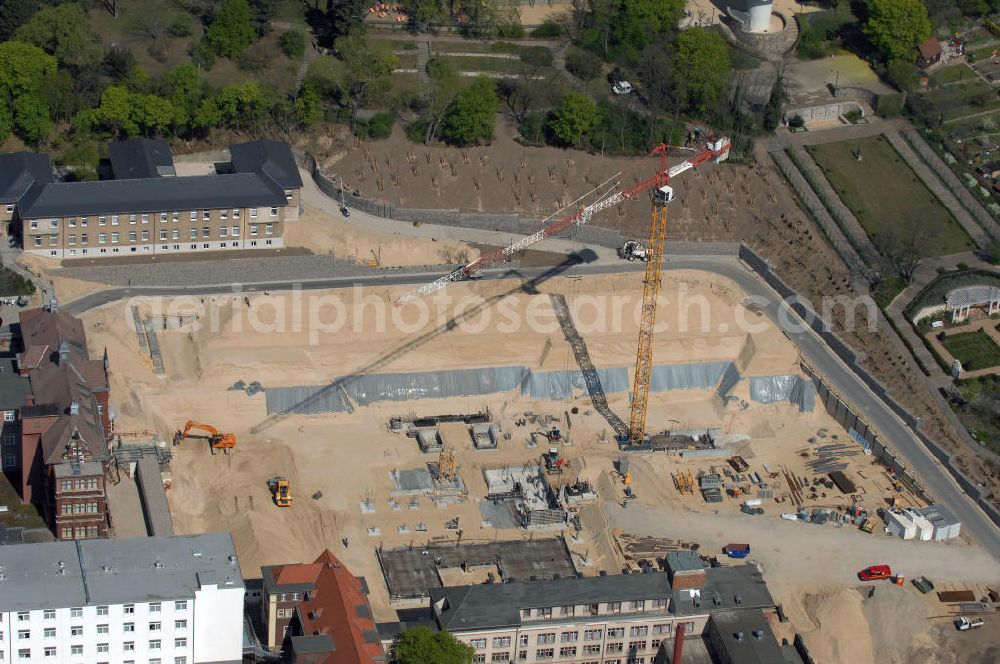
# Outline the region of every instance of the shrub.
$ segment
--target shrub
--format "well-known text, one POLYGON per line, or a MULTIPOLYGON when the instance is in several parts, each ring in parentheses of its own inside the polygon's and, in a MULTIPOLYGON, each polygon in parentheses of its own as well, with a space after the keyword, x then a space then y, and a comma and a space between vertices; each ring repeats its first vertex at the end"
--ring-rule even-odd
POLYGON ((179 13, 175 15, 167 29, 170 34, 175 37, 186 37, 191 35, 194 30, 194 22, 192 16, 186 13, 179 13))
POLYGON ((526 47, 521 47, 518 51, 521 61, 529 65, 544 67, 552 66, 553 60, 553 53, 549 48, 542 46, 528 46, 526 47))
POLYGON ((788 120, 788 126, 796 129, 804 127, 805 123, 804 119, 798 114, 796 114, 788 120))
POLYGON ((566 62, 565 67, 568 72, 582 80, 592 80, 600 74, 602 68, 602 64, 600 58, 592 53, 574 46, 570 46, 566 53, 566 62))
POLYGON ((393 126, 395 121, 395 115, 390 112, 382 112, 374 115, 370 118, 366 120, 358 119, 355 124, 355 133, 358 137, 363 138, 382 139, 387 138, 391 135, 393 126))
POLYGON ((280 48, 288 58, 301 59, 304 55, 306 43, 306 37, 304 31, 297 29, 290 29, 282 34, 279 40, 280 48))
POLYGON ((199 65, 207 70, 211 69, 217 59, 214 51, 210 44, 203 38, 192 44, 190 48, 191 58, 194 64, 199 65))
POLYGON ((546 39, 559 38, 563 36, 563 28, 557 22, 550 20, 546 20, 532 31, 532 37, 546 39))

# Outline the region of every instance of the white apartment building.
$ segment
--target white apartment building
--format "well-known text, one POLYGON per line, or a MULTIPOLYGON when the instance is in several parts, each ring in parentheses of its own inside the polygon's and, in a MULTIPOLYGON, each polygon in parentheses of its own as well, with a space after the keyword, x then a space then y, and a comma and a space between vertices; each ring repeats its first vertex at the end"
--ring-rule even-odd
POLYGON ((60 541, 0 547, 0 664, 237 664, 242 658, 244 586, 231 537, 227 532, 197 535, 109 540, 60 541))

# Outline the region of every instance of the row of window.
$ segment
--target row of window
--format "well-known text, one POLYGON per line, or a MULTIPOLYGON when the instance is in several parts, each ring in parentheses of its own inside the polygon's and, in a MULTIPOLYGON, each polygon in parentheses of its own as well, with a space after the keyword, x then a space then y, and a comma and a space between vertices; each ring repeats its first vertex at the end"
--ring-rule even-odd
MULTIPOLYGON (((654 624, 651 629, 649 625, 637 625, 629 627, 629 636, 634 638, 648 636, 650 632, 654 635, 670 635, 670 624, 654 624)), ((604 629, 588 629, 583 632, 583 641, 601 641, 604 635, 604 629)), ((557 633, 551 633, 536 634, 536 645, 556 644, 557 633)), ((580 631, 567 631, 558 635, 561 643, 574 643, 579 641, 580 631)), ((511 636, 506 636, 492 638, 492 648, 507 647, 511 646, 511 636)), ((622 638, 626 635, 624 626, 607 629, 607 638, 622 638)), ((485 649, 487 644, 487 638, 479 638, 469 640, 469 645, 475 649, 485 649)), ((522 634, 519 639, 520 645, 524 646, 529 645, 530 635, 522 634)))
MULTIPOLYGON (((218 228, 218 237, 223 238, 240 236, 240 226, 234 225, 230 227, 223 226, 218 228)), ((128 235, 128 242, 133 243, 140 241, 148 242, 150 238, 149 231, 144 230, 139 233, 131 230, 128 235)), ((56 246, 60 243, 58 233, 48 236, 48 246, 56 246)), ((264 226, 264 234, 271 237, 274 233, 274 224, 267 222, 264 226)), ((121 240, 121 234, 117 232, 111 232, 110 237, 111 244, 118 244, 121 240)), ((212 236, 212 228, 207 226, 201 229, 201 238, 208 238, 212 236)), ((68 246, 76 246, 78 237, 76 234, 68 234, 67 239, 68 246)), ((98 233, 98 244, 108 244, 108 233, 98 233)), ((251 224, 250 229, 250 236, 258 236, 260 231, 258 224, 251 224)), ((168 229, 160 229, 158 238, 162 241, 168 240, 168 229)), ((169 239, 180 240, 180 229, 172 229, 169 239)), ((199 235, 197 228, 189 228, 189 239, 197 239, 199 235)), ((79 236, 80 244, 89 244, 89 234, 84 233, 79 236)), ((43 243, 43 236, 35 236, 34 241, 35 247, 41 247, 43 243)))
POLYGON ((82 525, 78 526, 64 526, 60 528, 60 538, 63 540, 86 539, 95 539, 99 537, 99 529, 97 525, 82 525))
POLYGON ((81 478, 83 479, 61 480, 60 485, 60 492, 81 491, 93 491, 99 489, 99 480, 96 478, 81 478))
MULTIPOLYGON (((25 648, 17 650, 17 656, 18 660, 24 660, 28 661, 33 659, 31 649, 25 648)), ((43 650, 43 656, 47 658, 57 658, 56 647, 45 647, 43 650)), ((188 664, 188 660, 186 656, 177 656, 173 658, 174 664, 188 664)), ((71 646, 71 655, 83 655, 83 651, 82 646, 71 646)), ((163 664, 160 658, 149 658, 147 664, 163 664)), ((124 660, 121 664, 135 664, 135 660, 124 660)), ((109 650, 100 650, 102 644, 98 644, 98 653, 105 653, 109 650)), ((0 660, 4 660, 4 651, 0 649, 0 660)), ((96 664, 110 664, 106 661, 100 661, 96 664)), ((108 644, 103 644, 106 648, 108 644)))
MULTIPOLYGON (((499 652, 491 654, 490 663, 503 663, 511 661, 510 652, 499 652)), ((536 652, 536 659, 542 660, 555 659, 554 649, 541 649, 536 652)), ((646 664, 646 657, 630 654, 624 662, 628 664, 646 664)), ((560 658, 576 657, 575 648, 562 648, 559 654, 560 658)), ((478 654, 473 657, 473 664, 485 664, 487 660, 485 654, 478 654)), ((605 659, 603 664, 624 664, 622 659, 605 659)), ((519 651, 518 656, 520 662, 528 659, 528 651, 519 651)), ((583 662, 582 664, 601 664, 600 660, 583 662)), ((651 664, 655 661, 655 656, 648 659, 651 664)))
MULTIPOLYGON (((71 626, 70 631, 70 636, 82 636, 84 631, 84 626, 80 625, 71 626)), ((47 627, 43 629, 43 637, 47 639, 56 637, 56 627, 47 627)), ((95 632, 99 635, 111 633, 109 624, 98 624, 95 632)), ((31 638, 31 630, 26 629, 18 630, 18 640, 26 640, 31 638)), ((175 630, 187 630, 187 619, 175 620, 175 630)), ((162 626, 162 622, 149 622, 148 627, 150 632, 161 631, 162 626)), ((123 623, 123 632, 130 633, 135 631, 135 623, 123 623)), ((180 638, 175 641, 186 641, 186 639, 180 638)))
MULTIPOLYGON (((577 615, 577 605, 566 605, 558 607, 524 608, 523 610, 525 617, 535 617, 545 619, 549 619, 556 615, 571 617, 577 615), (558 608, 558 614, 555 613, 558 608)), ((669 602, 666 598, 650 600, 637 600, 628 602, 628 611, 644 611, 647 607, 651 606, 653 610, 666 610, 669 602)), ((607 611, 612 614, 618 614, 622 613, 623 602, 618 601, 607 603, 607 611)), ((592 615, 600 615, 600 604, 595 603, 587 606, 587 614, 592 615)))
POLYGON ((97 502, 89 502, 85 503, 62 503, 61 515, 88 514, 97 514, 99 505, 97 502))
MULTIPOLYGON (((239 242, 221 242, 217 248, 224 249, 228 247, 233 248, 239 248, 239 242)), ((193 243, 187 246, 189 250, 193 251, 198 249, 199 245, 193 243)), ((67 253, 71 257, 78 255, 76 249, 69 249, 67 253)), ((150 252, 151 245, 142 245, 142 251, 146 253, 150 252)), ((212 249, 210 243, 202 243, 199 248, 206 249, 212 249)), ((160 250, 164 252, 171 250, 170 245, 161 245, 160 250)), ((248 247, 258 247, 258 241, 256 240, 251 240, 248 247)), ((59 250, 50 250, 49 255, 55 257, 59 254, 59 250)), ((102 247, 97 250, 100 254, 104 254, 108 252, 107 248, 102 247)), ((79 251, 83 255, 88 255, 90 249, 84 248, 79 251)), ((181 245, 175 243, 171 248, 176 251, 181 249, 181 245)), ((272 240, 268 239, 263 241, 265 246, 272 246, 272 240)), ((111 252, 117 254, 119 251, 119 247, 112 247, 111 252)), ((132 253, 136 253, 138 248, 136 245, 130 248, 132 253)))
MULTIPOLYGON (((120 224, 121 215, 102 215, 97 217, 99 226, 107 226, 110 217, 110 225, 115 226, 120 224)), ((89 223, 89 216, 78 217, 70 217, 66 219, 67 227, 76 228, 79 222, 79 227, 87 227, 89 223)), ((140 215, 132 214, 128 215, 129 224, 134 225, 140 222, 147 225, 150 221, 151 214, 145 213, 140 215)), ((189 211, 189 221, 198 221, 199 213, 202 220, 207 221, 211 220, 211 210, 204 210, 200 211, 189 211)), ((50 230, 59 228, 60 219, 48 219, 50 230)), ((219 210, 219 220, 229 220, 229 209, 219 210)), ((238 207, 232 210, 232 219, 237 220, 241 218, 241 211, 238 207)), ((179 222, 181 213, 176 211, 169 214, 173 222, 179 222)), ((250 218, 259 218, 258 208, 250 208, 249 213, 250 218)), ((37 230, 39 226, 39 220, 31 220, 28 227, 32 230, 37 230)), ((168 213, 162 211, 159 215, 159 222, 167 222, 168 218, 168 213)), ((278 207, 270 207, 270 216, 273 218, 278 216, 278 207)))
MULTIPOLYGON (((175 611, 188 611, 188 600, 177 600, 173 602, 175 611)), ((150 602, 148 606, 148 613, 160 613, 162 609, 162 602, 150 602)), ((19 611, 16 616, 18 622, 30 622, 30 611, 19 611)), ((45 609, 43 613, 43 620, 56 620, 56 609, 45 609)), ((108 616, 110 612, 110 607, 106 605, 101 605, 96 607, 97 616, 108 616)), ((70 618, 83 618, 83 611, 82 607, 70 608, 70 618)), ((124 604, 123 609, 123 614, 134 614, 136 604, 124 604)), ((176 620, 174 626, 178 629, 185 629, 187 620, 176 620)), ((0 614, 0 621, 2 621, 2 614, 0 614)))

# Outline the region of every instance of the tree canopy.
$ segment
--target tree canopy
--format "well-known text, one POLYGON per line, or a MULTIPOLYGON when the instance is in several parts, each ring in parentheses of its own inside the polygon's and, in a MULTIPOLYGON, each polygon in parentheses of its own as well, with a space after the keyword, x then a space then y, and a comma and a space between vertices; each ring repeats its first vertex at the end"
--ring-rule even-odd
POLYGON ((244 51, 255 40, 257 35, 253 23, 253 13, 247 0, 225 0, 219 10, 215 15, 205 34, 207 41, 216 54, 234 58, 244 51))
POLYGON ((867 7, 868 18, 864 28, 864 34, 872 44, 882 53, 886 60, 903 60, 912 61, 915 57, 914 49, 931 36, 931 28, 926 6, 922 0, 869 0, 867 7))
POLYGON ((417 627, 406 630, 402 633, 394 649, 395 655, 399 664, 471 664, 475 651, 469 646, 457 640, 453 635, 446 631, 435 632, 425 627, 417 627))
POLYGON ((398 63, 398 59, 391 46, 383 42, 375 42, 369 39, 363 30, 355 29, 348 34, 337 39, 334 45, 342 64, 339 79, 341 93, 346 97, 345 102, 351 105, 353 117, 364 100, 365 94, 374 86, 386 82, 398 63))
POLYGON ((673 64, 675 72, 683 73, 675 78, 675 93, 683 108, 694 114, 705 115, 716 107, 729 85, 732 64, 730 58, 729 48, 724 39, 719 33, 699 27, 693 27, 680 33, 674 43, 673 64))
POLYGON ((559 107, 554 110, 548 124, 550 129, 557 140, 567 146, 577 146, 584 134, 594 126, 598 119, 597 106, 589 97, 577 92, 569 92, 564 97, 559 107))
POLYGON ((460 145, 468 145, 491 140, 493 136, 499 100, 498 100, 495 83, 487 77, 477 77, 472 85, 458 93, 442 122, 441 135, 446 141, 460 145))
POLYGON ((37 46, 57 59, 60 63, 77 68, 89 66, 100 60, 101 52, 97 42, 97 37, 90 31, 88 19, 78 4, 62 4, 57 6, 44 8, 33 15, 16 33, 16 39, 37 46))
POLYGON ((38 0, 4 0, 0 5, 0 40, 6 40, 12 37, 17 29, 27 22, 31 17, 39 8, 38 0))
POLYGON ((43 84, 54 76, 57 70, 56 59, 35 46, 15 41, 0 42, 0 140, 5 139, 12 130, 29 143, 37 143, 47 134, 51 126, 47 104, 41 93, 43 84))

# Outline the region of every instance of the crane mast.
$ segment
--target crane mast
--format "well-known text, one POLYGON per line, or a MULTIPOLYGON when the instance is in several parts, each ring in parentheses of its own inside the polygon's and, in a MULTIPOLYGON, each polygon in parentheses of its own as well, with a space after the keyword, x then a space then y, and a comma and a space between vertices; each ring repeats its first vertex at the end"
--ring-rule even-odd
MULTIPOLYGON (((692 158, 660 172, 665 175, 663 186, 657 187, 653 197, 642 305, 628 437, 627 443, 631 446, 643 444, 645 437, 648 401, 653 361, 653 341, 667 229, 667 206, 674 198, 673 190, 669 183, 672 178, 711 159, 719 163, 728 157, 730 145, 729 140, 724 138, 709 144, 692 158)), ((661 159, 665 159, 665 147, 661 159)))

